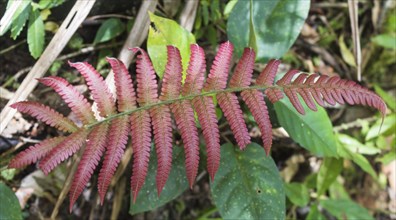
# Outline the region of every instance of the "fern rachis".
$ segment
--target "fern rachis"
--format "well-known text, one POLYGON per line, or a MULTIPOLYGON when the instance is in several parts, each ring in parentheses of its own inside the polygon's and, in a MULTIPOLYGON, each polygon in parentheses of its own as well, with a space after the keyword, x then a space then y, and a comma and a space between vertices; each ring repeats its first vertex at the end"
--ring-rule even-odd
POLYGON ((123 63, 115 58, 107 58, 115 74, 116 99, 111 95, 105 82, 92 66, 86 63, 69 63, 82 73, 97 105, 102 121, 96 120, 91 109, 91 104, 71 85, 65 80, 58 77, 46 77, 38 80, 42 83, 53 88, 64 100, 84 125, 80 127, 48 107, 32 102, 16 102, 13 107, 24 113, 29 114, 62 131, 69 132, 69 136, 48 139, 27 149, 16 156, 10 163, 10 167, 19 168, 35 162, 40 159, 39 167, 48 174, 54 167, 81 149, 85 149, 70 191, 70 210, 82 191, 104 154, 104 159, 97 184, 102 203, 108 187, 123 154, 130 135, 133 154, 131 189, 135 201, 139 191, 143 185, 147 174, 153 130, 155 150, 158 158, 157 189, 159 195, 169 175, 172 161, 172 137, 171 114, 174 115, 177 127, 180 131, 186 156, 186 174, 191 188, 197 175, 199 159, 199 145, 198 130, 195 124, 194 111, 196 111, 202 129, 207 151, 207 167, 210 177, 214 178, 220 162, 220 135, 212 96, 216 96, 220 107, 223 111, 238 144, 242 150, 251 141, 236 94, 240 91, 242 99, 251 111, 262 133, 263 146, 268 156, 272 142, 271 124, 264 98, 264 93, 271 102, 276 102, 286 95, 300 113, 305 114, 298 96, 301 96, 310 109, 316 110, 316 102, 320 105, 342 103, 367 105, 376 108, 384 115, 386 106, 379 96, 353 82, 336 77, 302 74, 293 79, 300 71, 292 70, 274 84, 275 75, 280 62, 272 59, 258 77, 254 85, 250 85, 252 77, 255 53, 252 49, 246 48, 227 86, 233 47, 230 42, 221 44, 205 83, 204 76, 206 65, 203 49, 195 44, 191 46, 191 57, 185 82, 182 86, 181 79, 182 68, 180 53, 176 47, 168 46, 168 60, 160 94, 158 94, 158 86, 155 73, 149 57, 144 50, 137 48, 131 49, 135 53, 139 53, 137 60, 137 88, 135 92, 131 77, 123 63))

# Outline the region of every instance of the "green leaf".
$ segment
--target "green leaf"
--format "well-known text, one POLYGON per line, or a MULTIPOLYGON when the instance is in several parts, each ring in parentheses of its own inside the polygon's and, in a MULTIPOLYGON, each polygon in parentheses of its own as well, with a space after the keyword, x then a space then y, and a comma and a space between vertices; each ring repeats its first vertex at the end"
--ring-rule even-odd
POLYGON ((159 198, 157 195, 157 191, 155 183, 156 179, 157 159, 153 149, 151 155, 148 172, 144 185, 139 193, 135 204, 133 204, 133 197, 131 196, 129 211, 131 215, 155 209, 166 204, 167 203, 183 193, 189 187, 188 184, 185 173, 184 159, 184 155, 182 147, 174 147, 173 154, 172 168, 169 177, 163 190, 159 198))
POLYGON ((366 141, 379 136, 380 135, 390 132, 394 134, 394 131, 396 127, 396 114, 394 113, 385 117, 382 124, 382 119, 377 120, 373 126, 371 126, 366 136, 366 141))
POLYGON ((337 134, 338 139, 343 146, 344 148, 348 149, 348 151, 355 153, 361 154, 372 155, 377 154, 381 152, 381 150, 373 146, 373 144, 367 144, 369 143, 363 144, 354 138, 348 135, 339 133, 341 134, 337 134))
POLYGON ((381 34, 372 38, 371 41, 385 48, 392 49, 396 49, 396 35, 394 34, 381 34))
POLYGON ((125 30, 125 26, 121 21, 120 19, 116 18, 110 18, 103 22, 102 24, 97 32, 93 43, 95 44, 105 42, 110 40, 113 39, 118 36, 125 30))
POLYGON ((235 46, 236 52, 239 57, 243 53, 243 48, 249 45, 257 45, 257 55, 256 59, 261 62, 265 62, 272 58, 280 58, 285 54, 297 38, 302 28, 310 8, 310 0, 301 1, 289 0, 274 0, 268 1, 256 0, 252 0, 248 3, 247 1, 238 1, 230 14, 227 25, 227 34, 230 40, 235 46))
POLYGON ((310 199, 308 189, 304 184, 298 183, 285 183, 285 192, 290 201, 294 204, 302 207, 307 205, 310 199))
POLYGON ((342 34, 339 38, 339 45, 341 52, 341 54, 343 59, 347 64, 351 66, 356 67, 356 64, 354 56, 350 50, 349 50, 344 41, 344 38, 342 34))
POLYGON ((3 183, 0 182, 0 196, 1 200, 0 211, 0 219, 13 219, 15 220, 22 219, 22 215, 21 208, 18 201, 17 197, 16 197, 14 192, 7 186, 3 183))
POLYGON ((309 109, 304 102, 301 102, 305 110, 305 115, 300 115, 287 98, 284 98, 274 104, 275 109, 278 120, 282 127, 288 132, 292 139, 317 156, 337 156, 337 150, 336 139, 333 132, 332 124, 325 110, 318 106, 318 111, 316 112, 309 109))
POLYGON ((224 8, 223 13, 223 15, 227 18, 228 18, 233 9, 235 5, 238 1, 239 0, 230 0, 226 5, 224 8))
POLYGON ((42 53, 44 47, 45 29, 43 21, 38 10, 32 10, 29 17, 29 24, 27 37, 27 41, 29 46, 29 50, 31 54, 34 58, 38 58, 42 53))
POLYGON ((285 219, 285 195, 282 181, 277 168, 271 157, 267 157, 262 147, 255 143, 248 145, 245 151, 241 151, 230 144, 221 145, 221 157, 220 166, 215 178, 214 182, 211 182, 211 189, 214 202, 218 208, 221 215, 224 219, 285 219))
POLYGON ((5 169, 0 172, 0 176, 6 180, 9 181, 13 179, 16 173, 16 169, 12 168, 8 169, 5 169))
POLYGON ((324 200, 320 201, 320 205, 325 209, 332 215, 336 217, 337 217, 337 219, 360 220, 372 220, 374 219, 370 214, 367 209, 366 209, 358 204, 350 200, 340 199, 330 199, 328 200, 324 200))
POLYGON ((323 161, 318 173, 317 180, 317 191, 318 197, 323 194, 336 179, 339 174, 340 174, 343 167, 343 159, 329 158, 325 157, 323 161))
POLYGON ((167 52, 166 45, 172 45, 178 48, 180 52, 182 60, 183 70, 183 83, 186 76, 186 70, 188 66, 189 59, 191 51, 190 50, 190 45, 195 43, 195 39, 193 35, 188 31, 175 22, 175 21, 157 16, 149 12, 151 23, 153 21, 154 27, 151 26, 149 30, 149 34, 147 42, 147 49, 153 64, 155 70, 158 76, 162 79, 167 61, 167 52))
POLYGON ((363 170, 367 173, 371 175, 374 179, 377 179, 378 178, 376 173, 375 171, 368 160, 362 155, 361 154, 351 150, 349 145, 340 144, 338 151, 340 156, 347 159, 351 160, 355 163, 363 170))
POLYGON ((9 0, 7 3, 6 10, 5 12, 0 19, 0 24, 1 22, 0 29, 0 36, 4 35, 9 29, 11 26, 13 22, 13 19, 9 19, 14 17, 12 16, 15 16, 15 13, 22 4, 23 6, 24 2, 22 1, 15 1, 9 0), (14 9, 15 7, 19 7, 15 9, 14 9), (20 5, 17 5, 18 4, 20 5), (16 5, 18 6, 15 6, 16 5))
POLYGON ((321 212, 319 210, 317 205, 314 205, 310 207, 310 213, 309 211, 307 218, 306 216, 306 220, 326 220, 325 216, 321 214, 321 212))
POLYGON ((388 107, 392 109, 394 111, 396 111, 396 106, 395 97, 393 97, 385 91, 378 85, 374 85, 375 92, 384 100, 388 107))
POLYGON ((22 1, 21 5, 20 5, 15 13, 12 18, 11 37, 12 38, 15 40, 19 35, 25 25, 30 13, 31 9, 31 1, 29 0, 25 1, 22 1))

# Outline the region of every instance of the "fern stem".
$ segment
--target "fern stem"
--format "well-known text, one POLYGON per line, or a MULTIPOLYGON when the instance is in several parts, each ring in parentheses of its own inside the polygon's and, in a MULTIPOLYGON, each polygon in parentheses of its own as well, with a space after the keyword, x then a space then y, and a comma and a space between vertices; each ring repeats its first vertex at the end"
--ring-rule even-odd
POLYGON ((227 88, 223 90, 213 90, 191 95, 186 96, 182 96, 178 98, 165 100, 166 101, 161 101, 143 106, 135 109, 111 115, 105 118, 101 121, 99 121, 85 125, 86 128, 91 128, 99 124, 103 123, 108 122, 114 119, 125 115, 129 115, 139 111, 146 110, 148 110, 156 106, 166 105, 185 100, 191 100, 197 97, 202 97, 216 95, 220 93, 231 93, 244 91, 249 90, 264 90, 270 88, 275 88, 282 89, 282 91, 284 87, 275 85, 270 86, 266 85, 253 85, 255 86, 243 87, 239 87, 227 88))

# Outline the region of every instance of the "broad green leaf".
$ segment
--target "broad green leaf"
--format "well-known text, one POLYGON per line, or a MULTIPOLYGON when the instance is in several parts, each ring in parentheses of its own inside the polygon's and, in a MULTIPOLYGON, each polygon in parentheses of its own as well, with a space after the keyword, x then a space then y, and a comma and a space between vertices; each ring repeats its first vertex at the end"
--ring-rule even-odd
POLYGON ((356 64, 355 59, 353 54, 348 48, 345 43, 343 35, 342 34, 339 38, 339 45, 341 52, 342 57, 345 62, 349 65, 355 67, 356 67, 356 64))
POLYGON ((310 0, 299 1, 291 0, 273 0, 269 1, 255 0, 250 0, 250 2, 246 1, 238 1, 229 15, 227 26, 227 34, 230 40, 235 46, 236 52, 239 57, 243 53, 243 48, 252 45, 257 45, 257 55, 256 59, 260 62, 265 62, 272 58, 280 58, 287 52, 298 36, 302 28, 309 11, 310 5, 310 0))
POLYGON ((377 154, 381 152, 381 150, 373 146, 373 144, 363 144, 354 138, 348 135, 339 133, 341 134, 337 134, 338 139, 343 146, 343 147, 347 148, 350 152, 361 154, 372 155, 377 154))
POLYGON ((22 215, 21 208, 18 201, 17 197, 16 197, 14 192, 7 186, 3 183, 0 182, 0 196, 1 200, 0 211, 0 219, 10 219, 17 220, 21 219, 22 220, 22 215))
POLYGON ((308 189, 304 184, 298 183, 285 183, 285 192, 290 201, 294 204, 302 207, 307 205, 309 201, 309 194, 308 189))
POLYGON ((340 144, 339 149, 338 147, 338 152, 341 157, 351 160, 355 163, 363 170, 369 174, 375 179, 377 179, 378 178, 376 173, 375 171, 368 160, 362 155, 361 154, 356 152, 357 151, 351 151, 349 145, 340 144))
POLYGON ((172 168, 168 179, 165 186, 159 198, 157 194, 156 181, 157 159, 153 149, 151 155, 148 172, 144 185, 139 193, 135 204, 133 204, 133 197, 131 194, 131 199, 130 203, 129 212, 131 215, 155 209, 159 207, 164 205, 170 201, 174 199, 185 191, 189 187, 188 184, 185 173, 184 159, 184 155, 182 147, 174 147, 173 154, 172 168))
POLYGON ((11 37, 12 38, 15 40, 19 35, 25 25, 30 13, 31 9, 31 1, 29 0, 25 0, 27 1, 22 1, 22 2, 15 13, 12 18, 11 37))
POLYGON ((326 157, 323 161, 318 173, 317 180, 317 192, 318 196, 322 195, 336 179, 339 174, 340 174, 343 167, 343 161, 342 159, 330 158, 326 157))
POLYGON ((336 217, 336 218, 340 220, 344 219, 353 220, 374 220, 374 218, 369 214, 368 210, 356 203, 351 200, 339 199, 327 199, 329 200, 324 200, 320 201, 320 205, 325 209, 332 215, 336 217))
POLYGON ((282 181, 280 177, 279 172, 274 162, 271 157, 266 156, 262 147, 255 143, 248 145, 245 151, 240 151, 237 147, 227 144, 221 146, 221 157, 220 166, 215 178, 214 182, 211 182, 211 189, 214 203, 218 208, 221 215, 224 219, 285 219, 285 195, 282 181))
POLYGON ((396 49, 396 35, 394 34, 381 34, 376 36, 371 39, 372 42, 376 43, 376 44, 389 49, 396 49))
POLYGON ((117 18, 109 18, 101 25, 96 35, 93 43, 95 44, 105 42, 110 40, 120 35, 125 29, 125 25, 117 18))
POLYGON ((373 126, 371 126, 366 136, 366 141, 379 136, 379 135, 384 134, 390 132, 394 133, 396 126, 396 114, 390 114, 384 118, 383 123, 382 123, 382 119, 378 119, 373 126))
POLYGON ((317 205, 314 205, 310 207, 310 213, 309 211, 307 218, 306 216, 306 220, 326 220, 326 217, 324 215, 323 216, 319 210, 317 205))
POLYGON ((395 97, 393 97, 385 91, 378 85, 374 85, 375 92, 385 101, 386 105, 394 111, 396 111, 396 106, 395 97))
POLYGON ((158 76, 162 79, 167 61, 167 52, 166 45, 172 45, 178 48, 180 52, 182 60, 183 70, 183 83, 186 76, 186 69, 187 69, 190 56, 190 45, 195 43, 195 36, 175 22, 175 21, 157 16, 149 12, 151 22, 155 25, 154 26, 150 26, 148 39, 147 42, 147 49, 153 64, 155 70, 158 76))
POLYGON ((44 47, 45 29, 43 21, 38 10, 32 10, 29 17, 29 24, 27 37, 27 41, 29 46, 29 50, 31 54, 34 58, 38 58, 42 53, 44 47))
POLYGON ((287 98, 284 98, 274 104, 275 109, 278 120, 281 126, 288 132, 292 139, 317 156, 337 156, 337 143, 333 131, 332 124, 325 110, 318 106, 318 111, 316 112, 309 109, 304 102, 301 102, 305 110, 305 115, 300 115, 287 98))

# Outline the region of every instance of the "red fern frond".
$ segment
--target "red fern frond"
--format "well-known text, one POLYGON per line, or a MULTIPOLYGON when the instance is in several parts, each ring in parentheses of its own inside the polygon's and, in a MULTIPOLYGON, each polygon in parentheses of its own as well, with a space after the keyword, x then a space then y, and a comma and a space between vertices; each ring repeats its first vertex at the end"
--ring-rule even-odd
POLYGON ((244 101, 247 105, 251 112, 260 130, 263 142, 263 146, 265 151, 268 156, 272 145, 272 126, 269 118, 269 114, 267 108, 266 103, 265 103, 263 94, 259 91, 255 90, 250 90, 252 91, 242 91, 241 95, 244 101))
POLYGON ((296 70, 292 69, 294 70, 289 70, 281 79, 276 82, 277 85, 282 86, 289 84, 290 84, 294 76, 300 72, 299 70, 296 70))
POLYGON ((171 105, 171 109, 174 115, 177 126, 180 131, 184 146, 185 156, 185 163, 187 178, 188 179, 190 188, 192 188, 196 178, 198 170, 199 162, 200 158, 199 157, 199 144, 198 131, 196 127, 195 119, 194 115, 194 111, 191 106, 191 101, 185 100, 171 105))
POLYGON ((138 194, 144 183, 147 173, 150 154, 151 144, 151 132, 150 119, 149 112, 144 110, 131 115, 131 136, 133 152, 133 164, 131 182, 131 190, 133 195, 133 199, 135 203, 138 194))
POLYGON ((233 47, 232 43, 228 41, 226 42, 221 44, 211 67, 211 69, 206 81, 204 88, 205 91, 220 90, 226 88, 228 75, 232 57, 233 47))
POLYGON ((137 57, 136 66, 136 70, 137 76, 136 74, 137 86, 137 94, 138 96, 137 100, 140 106, 144 106, 144 105, 152 103, 157 102, 158 98, 158 85, 156 79, 156 75, 153 66, 149 57, 147 53, 143 50, 139 48, 134 48, 130 49, 135 53, 140 52, 140 53, 137 57))
MULTIPOLYGON (((151 137, 151 128, 150 124, 151 120, 149 111, 144 110, 140 112, 132 115, 131 121, 132 137, 132 145, 134 153, 133 170, 131 181, 131 188, 135 202, 137 195, 144 183, 147 173, 150 153, 151 137)), ((158 101, 157 84, 155 72, 150 59, 145 51, 139 48, 133 48, 131 49, 134 53, 141 52, 137 57, 136 65, 137 93, 137 100, 140 106, 144 106, 158 101)), ((158 129, 154 134, 159 133, 158 129)), ((155 124, 159 122, 152 122, 155 124)))
MULTIPOLYGON (((158 164, 157 175, 156 179, 158 196, 160 194, 165 184, 170 172, 172 157, 172 138, 171 117, 169 107, 164 105, 160 107, 154 108, 149 111, 150 116, 152 121, 155 145, 157 154, 158 164)), ((138 51, 141 53, 138 57, 137 64, 137 79, 138 101, 141 106, 158 101, 157 86, 156 76, 150 59, 145 51, 138 48, 133 48, 134 53, 138 51)), ((170 70, 179 71, 177 65, 177 55, 175 51, 168 48, 169 61, 166 67, 170 70)), ((172 95, 171 88, 165 85, 162 96, 172 95)), ((167 79, 173 78, 168 71, 167 75, 167 79)), ((178 74, 177 72, 173 74, 178 74)), ((177 87, 176 85, 171 85, 177 87)))
POLYGON ((269 88, 264 91, 265 94, 272 103, 274 103, 278 101, 284 97, 283 93, 280 89, 276 88, 269 88))
POLYGON ((111 58, 107 57, 106 59, 110 64, 114 73, 114 78, 116 90, 117 100, 117 108, 119 112, 122 112, 134 109, 136 108, 136 96, 135 91, 133 87, 133 83, 130 75, 124 63, 119 60, 115 58, 111 58))
POLYGON ((87 144, 73 179, 73 181, 69 191, 70 201, 69 211, 71 212, 74 204, 82 192, 90 179, 96 167, 97 167, 105 149, 105 145, 107 140, 107 132, 109 127, 107 123, 104 123, 94 128, 93 128, 92 132, 88 135, 87 144))
MULTIPOLYGON (((150 112, 153 127, 155 144, 158 162, 158 166, 156 179, 158 196, 160 194, 167 181, 171 169, 172 161, 172 128, 170 110, 168 106, 164 105, 159 107, 153 108, 150 112)), ((180 52, 175 46, 168 46, 167 49, 168 61, 166 65, 161 92, 160 100, 165 100, 177 98, 180 94, 182 77, 182 66, 180 52)))
POLYGON ((106 144, 106 151, 102 167, 99 174, 98 183, 98 190, 101 202, 102 205, 109 185, 114 174, 118 166, 125 149, 128 140, 128 136, 130 129, 130 124, 129 116, 124 116, 115 119, 112 121, 107 136, 108 136, 108 140, 106 144))
POLYGON ((185 82, 182 89, 182 95, 185 96, 200 93, 203 87, 205 78, 204 79, 204 75, 206 70, 206 64, 204 51, 201 47, 196 44, 192 44, 190 47, 191 53, 191 55, 186 77, 185 82))
POLYGON ((246 87, 250 85, 252 77, 254 65, 255 57, 255 53, 253 49, 251 48, 245 48, 241 58, 240 59, 230 80, 229 86, 230 88, 241 87, 246 87))
POLYGON ((52 76, 36 79, 41 83, 54 89, 62 98, 76 115, 84 124, 92 123, 92 122, 96 121, 90 105, 85 97, 80 94, 77 90, 64 79, 59 77, 52 76))
POLYGON ((240 149, 243 150, 250 142, 250 136, 247 128, 243 118, 243 114, 239 104, 238 99, 236 95, 232 93, 221 93, 217 95, 218 103, 224 114, 229 124, 240 149))
MULTIPOLYGON (((217 95, 217 99, 220 106, 223 111, 226 118, 230 125, 232 131, 239 146, 241 150, 245 148, 250 142, 250 137, 245 123, 243 118, 243 114, 239 104, 237 96, 233 93, 221 93, 217 95)), ((230 88, 241 87, 245 87, 250 85, 253 71, 255 56, 255 52, 250 48, 246 48, 243 54, 236 67, 233 75, 230 81, 230 88)))
POLYGON ((69 61, 69 65, 77 69, 82 75, 84 77, 93 97, 94 101, 98 104, 99 113, 101 117, 105 117, 111 115, 115 113, 115 101, 106 83, 101 75, 89 64, 85 62, 79 62, 73 63, 69 61))
POLYGON ((172 161, 172 128, 170 111, 168 106, 164 105, 162 106, 156 107, 150 110, 150 114, 152 121, 154 137, 155 146, 157 155, 157 162, 158 160, 156 180, 158 196, 160 194, 168 178, 171 169, 172 161))
POLYGON ((162 100, 173 99, 179 97, 181 88, 182 74, 182 69, 181 56, 179 51, 176 47, 172 46, 168 46, 167 48, 168 62, 167 62, 166 66, 162 83, 161 94, 160 99, 162 100))
MULTIPOLYGON (((199 144, 198 131, 196 127, 194 112, 192 108, 192 102, 189 100, 184 100, 175 104, 171 105, 171 107, 177 126, 180 131, 184 146, 185 156, 185 162, 187 178, 189 182, 190 188, 192 188, 198 171, 199 161, 199 144)), ((191 54, 185 82, 182 88, 182 95, 186 96, 200 93, 203 87, 204 81, 204 76, 206 69, 205 55, 203 49, 196 44, 190 45, 191 54)))
POLYGON ((292 104, 297 111, 301 114, 304 115, 305 113, 305 111, 301 103, 300 102, 296 92, 296 89, 292 89, 286 88, 285 87, 284 92, 289 99, 292 104))
POLYGON ((260 74, 257 79, 256 82, 257 85, 273 85, 275 77, 277 73, 279 65, 280 65, 280 61, 275 59, 271 59, 267 64, 266 66, 260 74))
POLYGON ((23 102, 18 102, 11 105, 10 107, 14 108, 21 112, 29 115, 36 118, 41 121, 51 126, 63 131, 68 132, 73 132, 78 130, 78 127, 69 119, 64 117, 63 115, 51 108, 42 104, 35 102, 25 101, 21 101, 23 102))
POLYGON ((262 89, 271 102, 277 102, 286 94, 296 110, 303 114, 304 110, 301 100, 312 110, 317 110, 316 103, 323 106, 327 103, 331 105, 348 103, 365 105, 377 108, 384 117, 386 105, 378 95, 353 82, 336 77, 302 74, 297 70, 291 70, 274 85, 274 80, 280 61, 271 60, 257 78, 255 87, 247 88, 251 85, 255 53, 251 48, 246 48, 230 80, 229 89, 226 88, 229 70, 231 65, 233 46, 229 41, 220 45, 206 82, 204 76, 206 68, 204 49, 195 44, 191 46, 191 57, 184 85, 182 87, 182 65, 180 53, 176 47, 168 46, 168 58, 160 97, 158 93, 158 86, 154 69, 149 57, 145 51, 139 48, 131 49, 134 53, 138 52, 136 70, 137 92, 134 91, 131 77, 123 63, 115 58, 107 58, 115 74, 117 98, 117 110, 115 105, 115 101, 102 77, 88 63, 69 63, 82 73, 97 104, 101 115, 106 118, 99 122, 95 119, 89 103, 79 92, 64 79, 57 77, 46 77, 38 80, 42 83, 53 88, 65 101, 82 122, 84 126, 80 128, 49 107, 31 102, 20 102, 11 106, 22 112, 29 114, 50 125, 71 133, 69 136, 49 139, 33 146, 18 154, 10 163, 9 167, 22 167, 43 158, 39 165, 45 174, 49 173, 53 168, 87 144, 72 184, 70 194, 70 210, 85 187, 105 150, 106 152, 102 168, 99 174, 98 189, 102 204, 112 178, 124 152, 130 131, 133 154, 133 164, 131 182, 131 189, 134 203, 143 185, 148 171, 153 126, 154 140, 158 162, 158 169, 156 178, 158 195, 161 193, 170 173, 172 161, 172 137, 171 110, 183 141, 186 158, 185 164, 187 177, 191 188, 197 175, 199 162, 199 138, 194 115, 194 108, 197 113, 206 145, 207 157, 207 168, 212 182, 220 164, 220 140, 219 129, 212 95, 216 95, 220 107, 223 111, 238 144, 242 150, 250 142, 250 138, 235 91, 241 91, 242 98, 252 113, 262 134, 263 146, 268 156, 272 143, 272 128, 262 89))
POLYGON ((194 98, 192 102, 195 110, 197 113, 199 121, 201 125, 204 138, 206 143, 207 157, 207 166, 209 174, 213 182, 216 173, 218 169, 220 162, 220 139, 219 130, 216 117, 215 108, 212 97, 208 97, 200 97, 194 98))
POLYGON ((301 104, 297 94, 299 94, 310 109, 316 110, 316 107, 312 97, 322 106, 324 105, 324 101, 331 105, 335 105, 336 103, 343 104, 346 102, 352 105, 357 104, 369 106, 375 108, 380 111, 383 117, 386 111, 386 105, 380 97, 373 92, 359 85, 352 81, 342 79, 337 76, 330 77, 325 75, 320 76, 316 74, 311 75, 305 74, 299 75, 292 83, 291 80, 298 71, 289 71, 282 79, 277 82, 277 84, 284 88, 284 92, 288 97, 295 108, 302 114, 304 114, 304 110, 301 104))
POLYGON ((63 141, 64 141, 66 137, 55 137, 53 138, 47 139, 30 147, 19 153, 12 159, 8 166, 10 168, 21 168, 28 165, 33 164, 46 155, 55 147, 63 141))
POLYGON ((75 132, 70 135, 63 141, 50 151, 42 160, 39 164, 40 169, 47 175, 55 167, 60 163, 65 160, 72 155, 84 145, 86 141, 86 138, 89 133, 89 131, 84 129, 80 129, 79 131, 75 132))

